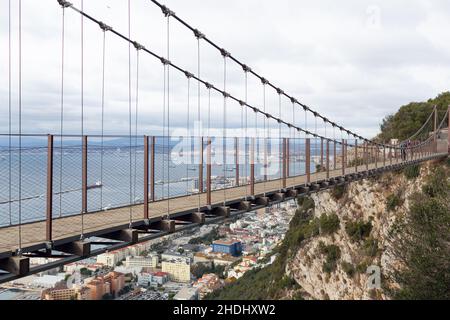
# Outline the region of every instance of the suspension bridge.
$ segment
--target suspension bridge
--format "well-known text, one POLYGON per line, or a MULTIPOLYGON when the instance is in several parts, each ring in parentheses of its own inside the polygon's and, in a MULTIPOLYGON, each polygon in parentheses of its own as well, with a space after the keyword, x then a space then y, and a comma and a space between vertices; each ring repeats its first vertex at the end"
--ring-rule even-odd
POLYGON ((11 29, 11 0, 9 6, 9 126, 7 133, 1 133, 0 164, 0 283, 145 241, 209 223, 214 223, 237 215, 347 183, 422 162, 447 157, 449 153, 449 109, 441 114, 436 107, 430 110, 430 115, 417 132, 404 141, 382 142, 366 138, 330 120, 255 71, 158 1, 149 1, 148 5, 159 7, 166 21, 167 37, 165 56, 158 54, 131 37, 131 6, 128 0, 128 34, 122 33, 85 11, 82 0, 80 8, 67 1, 54 1, 62 9, 60 110, 60 131, 49 134, 22 133, 22 69, 21 4, 18 0, 18 37, 13 39, 11 29), (105 94, 107 42, 114 38, 128 45, 128 135, 104 134, 107 95, 105 94), (84 127, 84 24, 97 25, 102 38, 101 66, 101 133, 94 135, 86 134, 84 127), (81 17, 81 94, 80 99, 81 129, 79 134, 67 134, 64 129, 66 41, 66 18, 68 14, 81 17), (145 56, 162 63, 164 95, 160 110, 163 117, 163 134, 138 135, 139 103, 139 61, 145 56), (170 32, 172 23, 190 31, 197 42, 197 71, 182 69, 170 56, 170 32), (187 89, 186 134, 180 135, 171 132, 171 73, 185 76, 187 89), (208 82, 201 74, 200 43, 212 48, 223 61, 223 83, 208 82), (12 130, 11 41, 18 41, 18 132, 12 130), (229 64, 239 67, 243 75, 242 96, 233 95, 226 89, 229 64), (248 83, 251 77, 259 83, 262 101, 259 105, 248 102, 248 83), (211 122, 213 111, 212 94, 221 99, 221 128, 211 122), (238 130, 229 129, 230 107, 239 108, 240 122, 238 130), (269 112, 266 95, 270 92, 277 96, 277 112, 269 112), (191 118, 191 90, 197 88, 196 117, 191 118), (131 58, 135 52, 136 79, 132 80, 131 58), (38 258, 48 258, 47 263, 38 265, 32 262, 38 258), (207 124, 194 131, 194 121, 207 124), (201 91, 207 103, 201 104, 201 91))

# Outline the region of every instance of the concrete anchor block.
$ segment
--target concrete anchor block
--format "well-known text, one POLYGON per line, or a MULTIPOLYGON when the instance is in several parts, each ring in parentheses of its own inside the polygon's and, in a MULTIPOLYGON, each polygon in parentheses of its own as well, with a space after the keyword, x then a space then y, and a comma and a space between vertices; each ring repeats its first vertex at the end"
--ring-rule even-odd
POLYGON ((21 276, 25 275, 29 273, 29 268, 30 264, 29 262, 29 258, 25 257, 15 256, 13 257, 6 258, 4 259, 0 259, 0 269, 4 270, 15 275, 21 276))
POLYGON ((230 207, 226 206, 219 206, 221 207, 216 207, 212 209, 212 214, 219 216, 228 217, 230 216, 230 211, 231 213, 230 207))
POLYGON ((261 197, 256 198, 255 202, 257 205, 261 205, 266 206, 268 205, 270 201, 268 197, 263 196, 261 197))
POLYGON ((249 201, 240 201, 238 205, 237 204, 237 209, 241 211, 247 211, 247 212, 251 210, 251 202, 249 201))
POLYGON ((81 241, 76 241, 61 245, 56 247, 55 250, 71 254, 78 256, 83 257, 89 256, 91 252, 91 246, 89 242, 84 241, 80 240, 81 241))
POLYGON ((205 214, 202 212, 196 212, 192 214, 191 220, 193 223, 204 224, 205 222, 205 214))

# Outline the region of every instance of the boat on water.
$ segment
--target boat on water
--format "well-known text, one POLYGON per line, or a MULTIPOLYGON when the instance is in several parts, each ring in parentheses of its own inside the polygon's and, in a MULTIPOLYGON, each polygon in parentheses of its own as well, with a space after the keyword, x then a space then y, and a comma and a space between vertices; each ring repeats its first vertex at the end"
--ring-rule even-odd
POLYGON ((87 188, 88 190, 102 188, 103 186, 102 182, 101 181, 97 181, 94 185, 87 186, 87 188))

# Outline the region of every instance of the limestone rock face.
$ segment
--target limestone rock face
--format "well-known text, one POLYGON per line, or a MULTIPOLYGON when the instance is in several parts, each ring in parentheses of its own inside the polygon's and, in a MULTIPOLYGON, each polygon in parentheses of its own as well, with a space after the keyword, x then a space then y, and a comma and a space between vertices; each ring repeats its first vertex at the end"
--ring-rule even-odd
MULTIPOLYGON (((410 181, 401 173, 387 173, 376 179, 368 179, 348 184, 345 194, 337 201, 333 196, 331 191, 326 191, 312 195, 315 204, 314 217, 320 217, 323 213, 328 214, 336 213, 340 220, 340 226, 338 231, 331 235, 320 235, 305 241, 292 259, 287 264, 286 272, 291 275, 306 293, 305 298, 316 299, 388 299, 382 289, 376 290, 368 288, 368 275, 366 271, 368 266, 377 266, 381 268, 381 275, 386 274, 390 271, 389 266, 395 264, 395 258, 390 253, 390 246, 389 233, 398 221, 404 218, 409 209, 409 196, 420 189, 429 171, 428 165, 423 165, 419 177, 410 181), (350 239, 345 229, 346 222, 357 221, 372 222, 373 227, 369 237, 378 241, 378 250, 374 256, 367 256, 363 249, 364 241, 354 242, 350 239), (326 258, 320 253, 319 246, 321 242, 326 245, 335 245, 339 247, 341 254, 335 270, 329 273, 323 271, 323 264, 326 258), (393 210, 388 210, 387 205, 388 197, 395 193, 403 202, 393 210), (343 270, 342 261, 350 264, 357 270, 350 275, 343 270)), ((396 285, 383 279, 382 287, 391 287, 396 285)))

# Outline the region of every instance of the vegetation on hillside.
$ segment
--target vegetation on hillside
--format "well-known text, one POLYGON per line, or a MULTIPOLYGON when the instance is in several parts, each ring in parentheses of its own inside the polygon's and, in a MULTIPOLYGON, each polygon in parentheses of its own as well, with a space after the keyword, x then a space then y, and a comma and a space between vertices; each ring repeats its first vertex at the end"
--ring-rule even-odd
MULTIPOLYGON (((445 92, 432 99, 425 102, 413 102, 401 107, 397 113, 388 116, 384 118, 380 126, 381 132, 377 138, 378 141, 387 142, 395 138, 402 140, 406 139, 415 133, 420 128, 430 115, 435 105, 438 107, 438 114, 441 120, 450 104, 450 92, 445 92)), ((428 129, 432 128, 430 125, 428 129)))
POLYGON ((314 201, 308 197, 297 198, 299 207, 296 212, 290 223, 288 231, 282 243, 276 250, 277 257, 273 263, 265 268, 252 270, 246 273, 243 277, 228 285, 224 288, 209 295, 206 299, 231 300, 257 300, 278 299, 283 298, 287 290, 296 290, 300 289, 294 280, 285 274, 286 265, 289 259, 293 257, 304 240, 318 234, 319 232, 319 219, 314 219, 313 210, 315 206, 314 201))
POLYGON ((442 165, 436 167, 427 180, 421 191, 410 197, 411 204, 408 218, 396 232, 393 243, 393 252, 402 264, 395 269, 390 276, 401 288, 390 293, 394 299, 450 299, 450 189, 449 177, 450 170, 449 166, 442 165))

